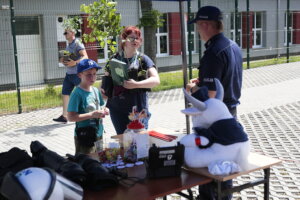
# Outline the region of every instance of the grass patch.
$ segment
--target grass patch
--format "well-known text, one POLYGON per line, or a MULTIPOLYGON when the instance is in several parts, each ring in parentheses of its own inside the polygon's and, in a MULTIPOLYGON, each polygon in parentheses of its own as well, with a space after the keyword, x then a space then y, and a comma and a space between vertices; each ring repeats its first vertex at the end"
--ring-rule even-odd
MULTIPOLYGON (((250 64, 250 68, 255 68, 265 66, 280 64, 286 63, 286 57, 281 57, 279 58, 269 59, 265 60, 251 61, 250 64)), ((288 59, 290 59, 290 62, 296 62, 300 61, 300 56, 292 56, 288 59)), ((246 69, 247 69, 247 62, 244 62, 243 64, 243 68, 246 69)))
MULTIPOLYGON (((34 110, 43 109, 61 106, 62 105, 61 92, 61 86, 48 85, 41 89, 23 90, 21 91, 22 111, 26 112, 34 110)), ((183 87, 183 75, 182 71, 177 71, 173 72, 169 72, 159 73, 161 84, 151 90, 154 92, 183 87)), ((10 91, 6 92, 0 92, 0 115, 18 112, 18 108, 17 91, 10 91)), ((271 65, 286 63, 286 57, 280 58, 255 61, 250 61, 250 67, 253 68, 271 65)), ((290 62, 295 62, 300 61, 300 56, 290 56, 290 62)), ((193 68, 192 73, 192 77, 194 78, 198 76, 198 70, 193 68)), ((99 88, 100 82, 101 81, 97 81, 94 86, 99 88)), ((247 67, 247 62, 243 62, 243 68, 246 69, 247 67)))
MULTIPOLYGON (((169 72, 159 73, 160 79, 161 84, 157 86, 152 89, 152 91, 156 92, 157 91, 167 90, 177 88, 183 87, 183 72, 181 71, 177 71, 175 72, 169 72)), ((193 69, 192 72, 193 72, 192 77, 194 78, 198 76, 198 71, 197 69, 193 69)))

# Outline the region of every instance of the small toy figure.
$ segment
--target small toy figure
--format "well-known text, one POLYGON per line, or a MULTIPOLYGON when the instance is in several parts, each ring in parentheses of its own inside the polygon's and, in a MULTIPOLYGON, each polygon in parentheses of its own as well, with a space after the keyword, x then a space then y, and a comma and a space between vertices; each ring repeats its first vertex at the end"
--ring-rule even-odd
POLYGON ((149 143, 149 135, 147 134, 139 134, 142 133, 140 132, 145 130, 145 127, 141 120, 147 117, 147 113, 145 109, 144 109, 140 112, 137 111, 137 107, 133 105, 132 111, 128 116, 131 122, 128 124, 123 136, 124 148, 124 160, 127 162, 136 162, 139 158, 143 157, 145 150, 147 154, 148 153, 149 143), (139 148, 139 153, 138 151, 139 148))
MULTIPOLYGON (((131 122, 127 125, 127 129, 137 130, 144 129, 144 126, 142 122, 141 122, 143 118, 146 118, 147 117, 147 113, 145 109, 144 109, 140 112, 137 111, 137 107, 135 106, 133 106, 132 111, 129 115, 128 118, 129 118, 131 122)), ((126 131, 125 132, 126 134, 126 131)))

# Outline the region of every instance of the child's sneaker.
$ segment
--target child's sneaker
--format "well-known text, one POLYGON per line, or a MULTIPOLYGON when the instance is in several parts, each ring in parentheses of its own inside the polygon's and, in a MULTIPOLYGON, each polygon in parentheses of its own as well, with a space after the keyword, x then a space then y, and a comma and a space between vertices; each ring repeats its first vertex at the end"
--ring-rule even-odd
POLYGON ((57 118, 56 118, 52 120, 56 122, 67 123, 67 119, 62 115, 57 118))

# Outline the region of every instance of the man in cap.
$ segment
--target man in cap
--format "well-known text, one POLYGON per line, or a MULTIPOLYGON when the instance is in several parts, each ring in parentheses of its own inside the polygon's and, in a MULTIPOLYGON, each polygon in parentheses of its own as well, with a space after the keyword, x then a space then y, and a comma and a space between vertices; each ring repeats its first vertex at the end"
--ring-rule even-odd
POLYGON ((71 28, 67 28, 64 33, 65 37, 68 42, 68 46, 66 48, 66 52, 67 50, 70 54, 70 55, 68 59, 64 59, 63 57, 60 58, 60 62, 64 64, 66 67, 66 74, 63 82, 62 91, 63 109, 63 113, 57 118, 55 118, 52 120, 56 122, 67 123, 67 108, 69 100, 70 95, 75 86, 76 86, 80 83, 80 79, 77 75, 77 65, 80 61, 84 59, 88 59, 88 56, 84 46, 81 41, 75 38, 76 30, 75 30, 71 28))
POLYGON ((216 92, 215 87, 214 78, 218 78, 224 87, 224 102, 233 116, 236 117, 236 108, 239 103, 239 99, 241 95, 242 79, 242 70, 243 72, 242 63, 243 62, 242 53, 240 47, 234 42, 225 37, 223 33, 222 13, 217 7, 211 6, 204 6, 199 9, 195 18, 188 23, 196 23, 197 29, 201 40, 205 41, 205 47, 206 49, 203 56, 200 61, 199 70, 199 75, 198 79, 192 79, 188 85, 187 83, 187 90, 190 90, 196 96, 198 88, 202 86, 207 86, 209 91, 209 97, 211 98, 215 97, 216 92))
MULTIPOLYGON (((202 94, 202 90, 199 90, 200 87, 205 86, 208 88, 208 95, 210 98, 214 98, 216 94, 214 79, 215 78, 219 79, 224 88, 224 102, 233 116, 236 117, 237 113, 236 108, 239 103, 239 99, 241 94, 242 80, 242 70, 243 72, 242 63, 243 62, 241 48, 234 42, 225 37, 223 33, 222 13, 217 7, 211 6, 204 6, 199 9, 194 19, 188 23, 196 23, 197 29, 201 40, 205 41, 205 47, 206 49, 203 56, 200 61, 198 78, 190 80, 186 87, 187 91, 190 91, 194 97, 201 99, 202 94)), ((200 199, 216 199, 216 195, 213 184, 208 184, 199 187, 200 199)), ((222 183, 222 189, 232 187, 232 181, 230 180, 222 183)), ((229 195, 221 199, 231 199, 233 195, 229 195)))

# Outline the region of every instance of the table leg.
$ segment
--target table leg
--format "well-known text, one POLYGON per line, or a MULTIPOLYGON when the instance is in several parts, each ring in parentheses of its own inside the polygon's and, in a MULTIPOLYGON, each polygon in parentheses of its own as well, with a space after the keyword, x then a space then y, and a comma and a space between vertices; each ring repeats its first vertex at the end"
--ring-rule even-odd
POLYGON ((182 192, 177 192, 177 194, 189 200, 193 200, 194 199, 193 194, 191 189, 187 189, 187 191, 189 194, 188 195, 182 192))
POLYGON ((221 181, 217 181, 217 199, 220 200, 222 199, 222 194, 221 181))
POLYGON ((193 193, 191 189, 187 189, 188 192, 190 197, 191 197, 192 200, 193 198, 193 193))
POLYGON ((264 186, 264 200, 269 200, 269 189, 270 173, 270 168, 266 168, 268 169, 264 169, 264 177, 265 181, 264 186))

